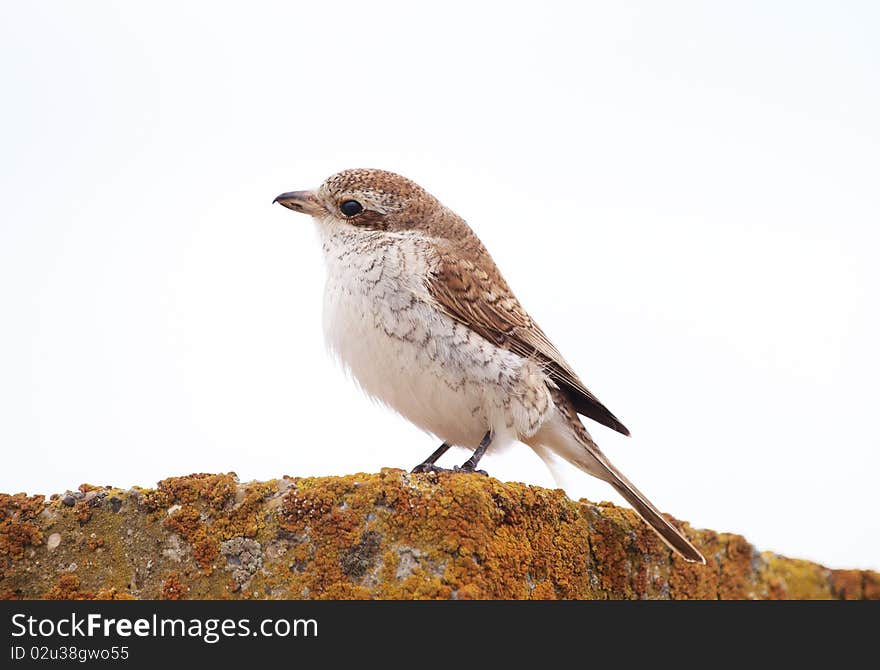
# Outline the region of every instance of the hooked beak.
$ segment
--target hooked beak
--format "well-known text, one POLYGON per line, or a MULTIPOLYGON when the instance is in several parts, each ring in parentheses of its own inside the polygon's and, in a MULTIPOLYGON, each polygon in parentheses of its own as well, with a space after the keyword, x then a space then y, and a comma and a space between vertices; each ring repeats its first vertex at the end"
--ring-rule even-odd
POLYGON ((291 210, 313 216, 319 216, 324 210, 317 200, 314 193, 306 190, 307 191, 296 191, 283 193, 279 195, 273 200, 273 204, 276 202, 291 210))

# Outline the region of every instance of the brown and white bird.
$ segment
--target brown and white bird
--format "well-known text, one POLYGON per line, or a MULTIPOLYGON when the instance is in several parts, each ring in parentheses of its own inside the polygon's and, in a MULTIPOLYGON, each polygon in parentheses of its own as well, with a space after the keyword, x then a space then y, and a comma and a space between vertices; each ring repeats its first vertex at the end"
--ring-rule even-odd
POLYGON ((367 394, 389 406, 417 426, 443 440, 443 444, 414 471, 438 470, 434 462, 452 445, 474 449, 473 454, 458 471, 474 472, 485 451, 522 441, 549 463, 552 452, 615 488, 668 545, 689 561, 706 562, 698 550, 604 455, 581 422, 579 414, 626 435, 630 432, 588 389, 513 294, 489 254, 467 223, 417 184, 394 173, 373 169, 350 169, 332 176, 315 190, 283 193, 274 200, 288 208, 314 217, 322 241, 327 271, 324 298, 324 332, 329 346, 367 394))

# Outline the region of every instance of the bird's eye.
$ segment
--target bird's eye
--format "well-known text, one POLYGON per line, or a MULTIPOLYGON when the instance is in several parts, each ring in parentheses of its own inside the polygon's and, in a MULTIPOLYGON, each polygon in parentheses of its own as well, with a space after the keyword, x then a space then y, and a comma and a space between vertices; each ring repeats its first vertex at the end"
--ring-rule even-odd
POLYGON ((345 200, 340 205, 340 211, 346 216, 351 217, 355 216, 363 211, 363 207, 357 200, 345 200))

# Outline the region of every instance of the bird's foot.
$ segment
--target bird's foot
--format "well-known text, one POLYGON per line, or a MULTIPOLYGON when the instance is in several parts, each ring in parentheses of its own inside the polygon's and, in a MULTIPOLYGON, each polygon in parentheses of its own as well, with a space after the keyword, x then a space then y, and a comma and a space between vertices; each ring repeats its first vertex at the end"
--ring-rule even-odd
POLYGON ((443 468, 432 463, 421 463, 413 468, 410 473, 432 473, 449 472, 450 470, 446 468, 443 468))
POLYGON ((456 473, 471 474, 476 474, 488 477, 488 473, 484 470, 479 470, 474 467, 469 465, 467 463, 461 466, 455 466, 452 471, 456 473))

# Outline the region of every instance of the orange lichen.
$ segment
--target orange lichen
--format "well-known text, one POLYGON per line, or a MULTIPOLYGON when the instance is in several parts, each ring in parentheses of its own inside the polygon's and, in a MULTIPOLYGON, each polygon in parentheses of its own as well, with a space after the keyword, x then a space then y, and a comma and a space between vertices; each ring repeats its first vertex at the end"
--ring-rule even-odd
POLYGON ((858 571, 862 573, 862 589, 861 598, 867 600, 880 600, 880 574, 874 572, 864 571, 858 571))
POLYGON ((324 538, 315 550, 316 558, 301 590, 326 590, 330 584, 346 581, 375 582, 374 595, 385 598, 412 597, 590 597, 587 530, 582 517, 561 492, 501 484, 497 481, 447 475, 406 476, 409 486, 400 487, 400 473, 386 472, 352 488, 350 478, 341 478, 329 486, 315 487, 307 480, 298 480, 283 502, 281 523, 292 533, 324 538), (389 546, 403 547, 408 564, 419 563, 400 574, 400 560, 379 549, 389 546), (368 519, 368 527, 351 523, 360 518, 368 519), (400 578, 390 578, 389 562, 400 578), (543 583, 535 592, 534 581, 543 583))
POLYGON ((166 495, 166 504, 205 502, 214 509, 223 509, 226 505, 235 495, 237 480, 235 473, 219 474, 209 474, 201 473, 180 477, 168 478, 159 482, 158 490, 166 495))
POLYGON ((11 519, 0 520, 0 554, 6 555, 16 559, 21 556, 25 546, 35 546, 40 544, 43 536, 38 527, 33 522, 17 522, 11 519))
POLYGON ((847 600, 861 599, 880 600, 880 574, 857 570, 831 570, 831 587, 834 597, 847 600))
POLYGON ((91 519, 92 513, 92 508, 89 502, 85 500, 81 500, 74 505, 73 510, 74 508, 75 517, 80 525, 85 525, 91 519))
POLYGON ((682 528, 709 560, 706 566, 688 563, 673 554, 632 511, 606 503, 570 500, 561 492, 481 477, 448 473, 413 475, 393 469, 381 473, 319 478, 294 478, 241 484, 233 473, 193 475, 164 479, 155 490, 82 488, 79 500, 72 507, 57 497, 47 508, 42 498, 0 496, 0 558, 8 568, 0 574, 0 593, 3 597, 104 598, 437 598, 596 599, 619 598, 880 598, 880 575, 863 571, 830 571, 818 565, 757 552, 741 536, 682 528))
POLYGON ((171 600, 181 600, 190 589, 181 583, 179 573, 173 572, 163 581, 162 590, 162 599, 171 600))
POLYGON ((556 600, 557 596, 556 592, 551 583, 546 580, 535 585, 530 594, 530 598, 536 600, 556 600))
POLYGON ((23 557, 25 548, 42 545, 43 533, 35 520, 45 507, 45 501, 44 496, 27 496, 23 494, 10 495, 6 494, 0 494, 0 579, 4 576, 6 571, 14 561, 23 557))
POLYGON ((277 489, 274 482, 256 483, 244 490, 241 500, 235 504, 237 484, 234 474, 225 475, 193 475, 163 480, 158 488, 165 493, 164 503, 184 504, 166 519, 163 525, 169 530, 179 534, 190 544, 197 563, 208 575, 213 569, 213 562, 218 558, 220 542, 236 537, 255 537, 265 524, 264 516, 261 512, 263 500, 277 489))
POLYGON ((82 600, 93 599, 95 594, 87 591, 80 591, 80 580, 78 576, 72 573, 66 573, 59 576, 56 584, 45 594, 44 598, 48 600, 82 600))
POLYGON ((198 564, 202 570, 208 573, 212 570, 212 563, 219 554, 219 542, 209 537, 207 525, 202 521, 200 512, 194 507, 187 505, 169 516, 164 523, 165 528, 182 536, 192 547, 193 554, 198 564))
POLYGON ((56 583, 43 597, 48 600, 130 600, 134 599, 131 594, 120 590, 114 587, 102 588, 95 592, 82 589, 80 579, 76 574, 66 573, 59 576, 56 583))
POLYGON ((742 599, 749 596, 749 582, 754 573, 752 563, 755 554, 754 549, 742 536, 734 535, 724 535, 724 560, 718 565, 718 578, 716 590, 716 597, 723 600, 736 599, 742 599))

